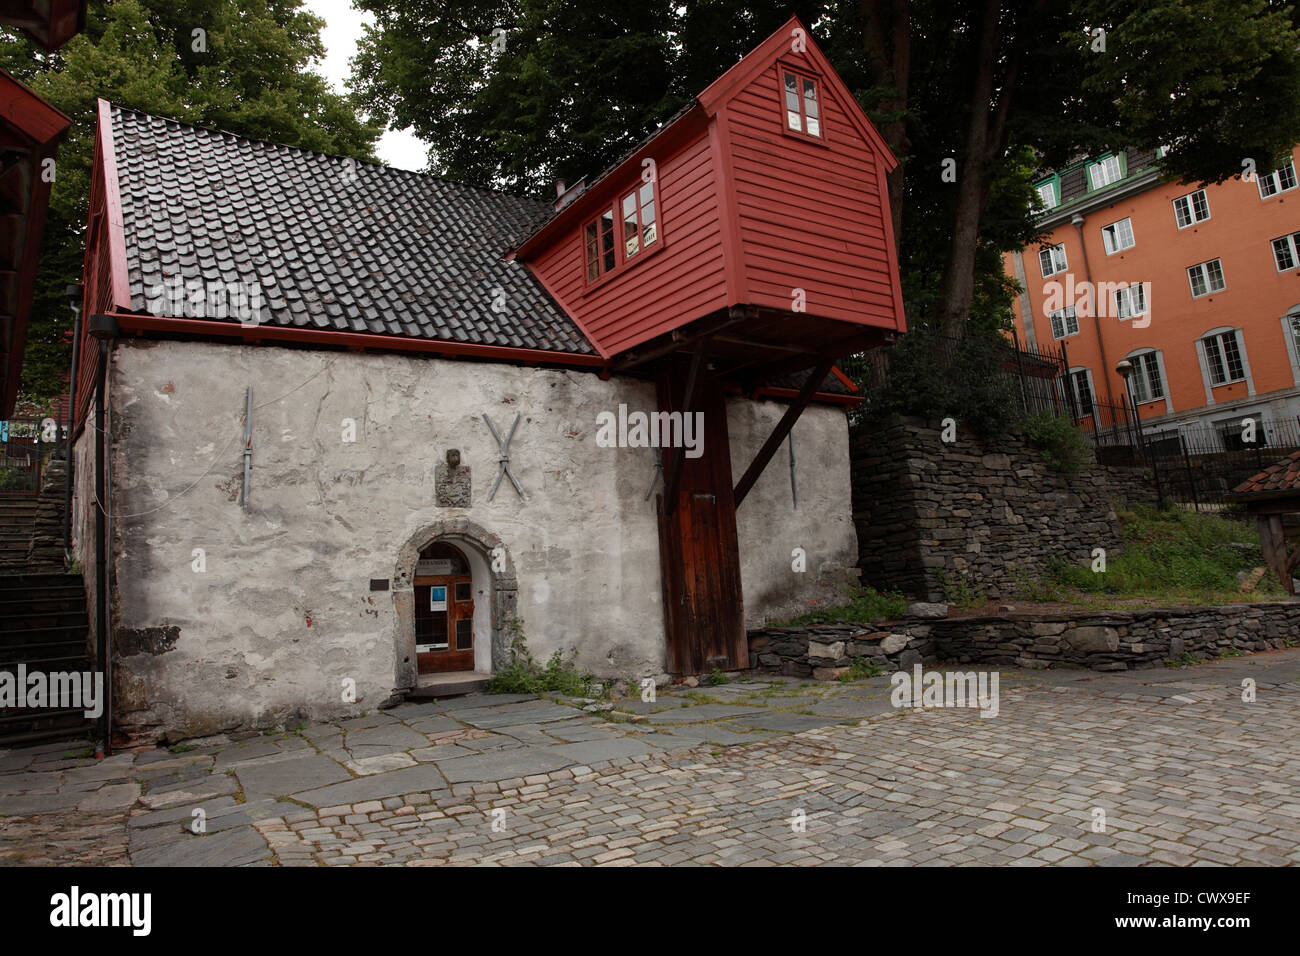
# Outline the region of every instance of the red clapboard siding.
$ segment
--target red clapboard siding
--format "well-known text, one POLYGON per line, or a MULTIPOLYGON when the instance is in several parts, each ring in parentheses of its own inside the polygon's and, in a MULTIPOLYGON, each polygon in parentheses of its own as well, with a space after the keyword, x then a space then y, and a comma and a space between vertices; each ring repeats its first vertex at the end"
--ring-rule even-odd
POLYGON ((606 358, 727 306, 748 305, 794 313, 796 289, 803 290, 806 313, 834 320, 901 330, 904 322, 885 176, 896 162, 825 57, 795 18, 702 92, 692 109, 668 126, 555 220, 523 244, 518 252, 606 358), (598 206, 633 187, 644 156, 655 156, 659 172, 658 196, 663 249, 589 289, 585 283, 581 231, 598 206), (779 75, 782 64, 817 78, 824 136, 818 139, 786 134, 779 75), (657 143, 667 157, 653 155, 657 143))
MULTIPOLYGON (((796 289, 804 289, 808 313, 855 323, 893 326, 896 306, 890 260, 885 243, 888 232, 882 200, 885 187, 875 152, 850 120, 832 77, 819 77, 824 138, 820 144, 784 134, 777 66, 762 71, 727 102, 723 115, 731 143, 730 161, 736 186, 741 249, 750 304, 789 310, 796 289)), ((815 64, 794 53, 781 59, 819 74, 815 64)))
MULTIPOLYGON (((576 319, 603 354, 607 356, 710 313, 727 304, 722 255, 722 236, 708 138, 702 135, 667 158, 656 158, 661 249, 588 290, 584 275, 585 265, 579 223, 529 264, 565 310, 576 319)), ((596 184, 612 200, 640 183, 638 168, 631 178, 596 184)))

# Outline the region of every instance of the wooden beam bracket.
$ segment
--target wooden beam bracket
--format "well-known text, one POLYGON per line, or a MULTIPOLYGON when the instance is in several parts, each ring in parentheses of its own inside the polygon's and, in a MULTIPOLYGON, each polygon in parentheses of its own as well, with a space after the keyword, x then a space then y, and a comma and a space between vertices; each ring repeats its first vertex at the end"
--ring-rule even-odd
POLYGON ((763 472, 769 462, 821 385, 834 363, 833 358, 822 358, 813 369, 797 396, 788 408, 743 475, 736 485, 733 493, 734 505, 738 508, 763 472))

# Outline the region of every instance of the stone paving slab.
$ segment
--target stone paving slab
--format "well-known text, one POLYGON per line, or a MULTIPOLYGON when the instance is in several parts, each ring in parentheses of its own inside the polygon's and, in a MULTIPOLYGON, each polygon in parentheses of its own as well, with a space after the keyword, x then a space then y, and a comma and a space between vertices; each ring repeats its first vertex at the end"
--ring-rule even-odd
POLYGON ((197 835, 191 834, 173 842, 143 848, 132 856, 132 864, 138 866, 237 866, 271 858, 272 852, 259 832, 250 825, 214 834, 197 835))
POLYGON ((262 762, 244 765, 237 768, 234 772, 247 795, 283 795, 316 789, 351 779, 349 772, 337 762, 325 756, 313 752, 312 754, 271 762, 262 762))
POLYGON ((413 767, 342 782, 328 786, 299 792, 294 794, 296 800, 318 807, 325 807, 378 799, 410 793, 446 789, 446 781, 435 765, 418 765, 413 767))
POLYGON ((473 726, 485 729, 495 729, 503 727, 528 723, 541 723, 574 719, 581 716, 581 712, 567 705, 543 703, 524 703, 495 707, 468 708, 455 712, 456 719, 473 726))
POLYGON ((660 749, 644 737, 628 738, 623 738, 578 742, 556 746, 550 749, 579 764, 588 765, 600 762, 656 752, 660 749))
POLYGON ((648 721, 652 723, 696 723, 711 720, 758 716, 769 712, 765 710, 751 707, 717 704, 702 704, 654 713, 648 716, 648 721))
POLYGON ((522 748, 497 750, 436 763, 449 783, 479 782, 496 781, 523 777, 553 771, 572 765, 578 761, 561 753, 559 748, 522 748))

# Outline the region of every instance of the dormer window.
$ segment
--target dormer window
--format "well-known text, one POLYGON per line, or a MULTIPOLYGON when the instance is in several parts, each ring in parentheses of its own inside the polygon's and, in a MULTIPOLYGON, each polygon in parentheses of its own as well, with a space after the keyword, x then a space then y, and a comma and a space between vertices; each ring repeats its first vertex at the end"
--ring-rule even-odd
POLYGON ((782 70, 785 128, 787 132, 798 133, 821 139, 821 134, 820 98, 816 79, 786 70, 782 70))
POLYGON ((587 282, 592 283, 625 264, 635 260, 655 246, 659 239, 655 182, 648 182, 621 196, 615 204, 603 210, 597 218, 587 223, 583 233, 587 282))

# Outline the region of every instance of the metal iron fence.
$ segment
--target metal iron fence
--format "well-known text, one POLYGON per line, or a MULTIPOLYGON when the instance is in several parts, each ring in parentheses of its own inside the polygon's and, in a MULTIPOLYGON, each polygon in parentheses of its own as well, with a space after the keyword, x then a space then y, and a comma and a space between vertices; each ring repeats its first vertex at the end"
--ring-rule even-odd
POLYGON ((56 422, 52 416, 37 417, 17 417, 0 421, 0 494, 39 494, 45 463, 51 455, 60 452, 67 428, 56 422))

